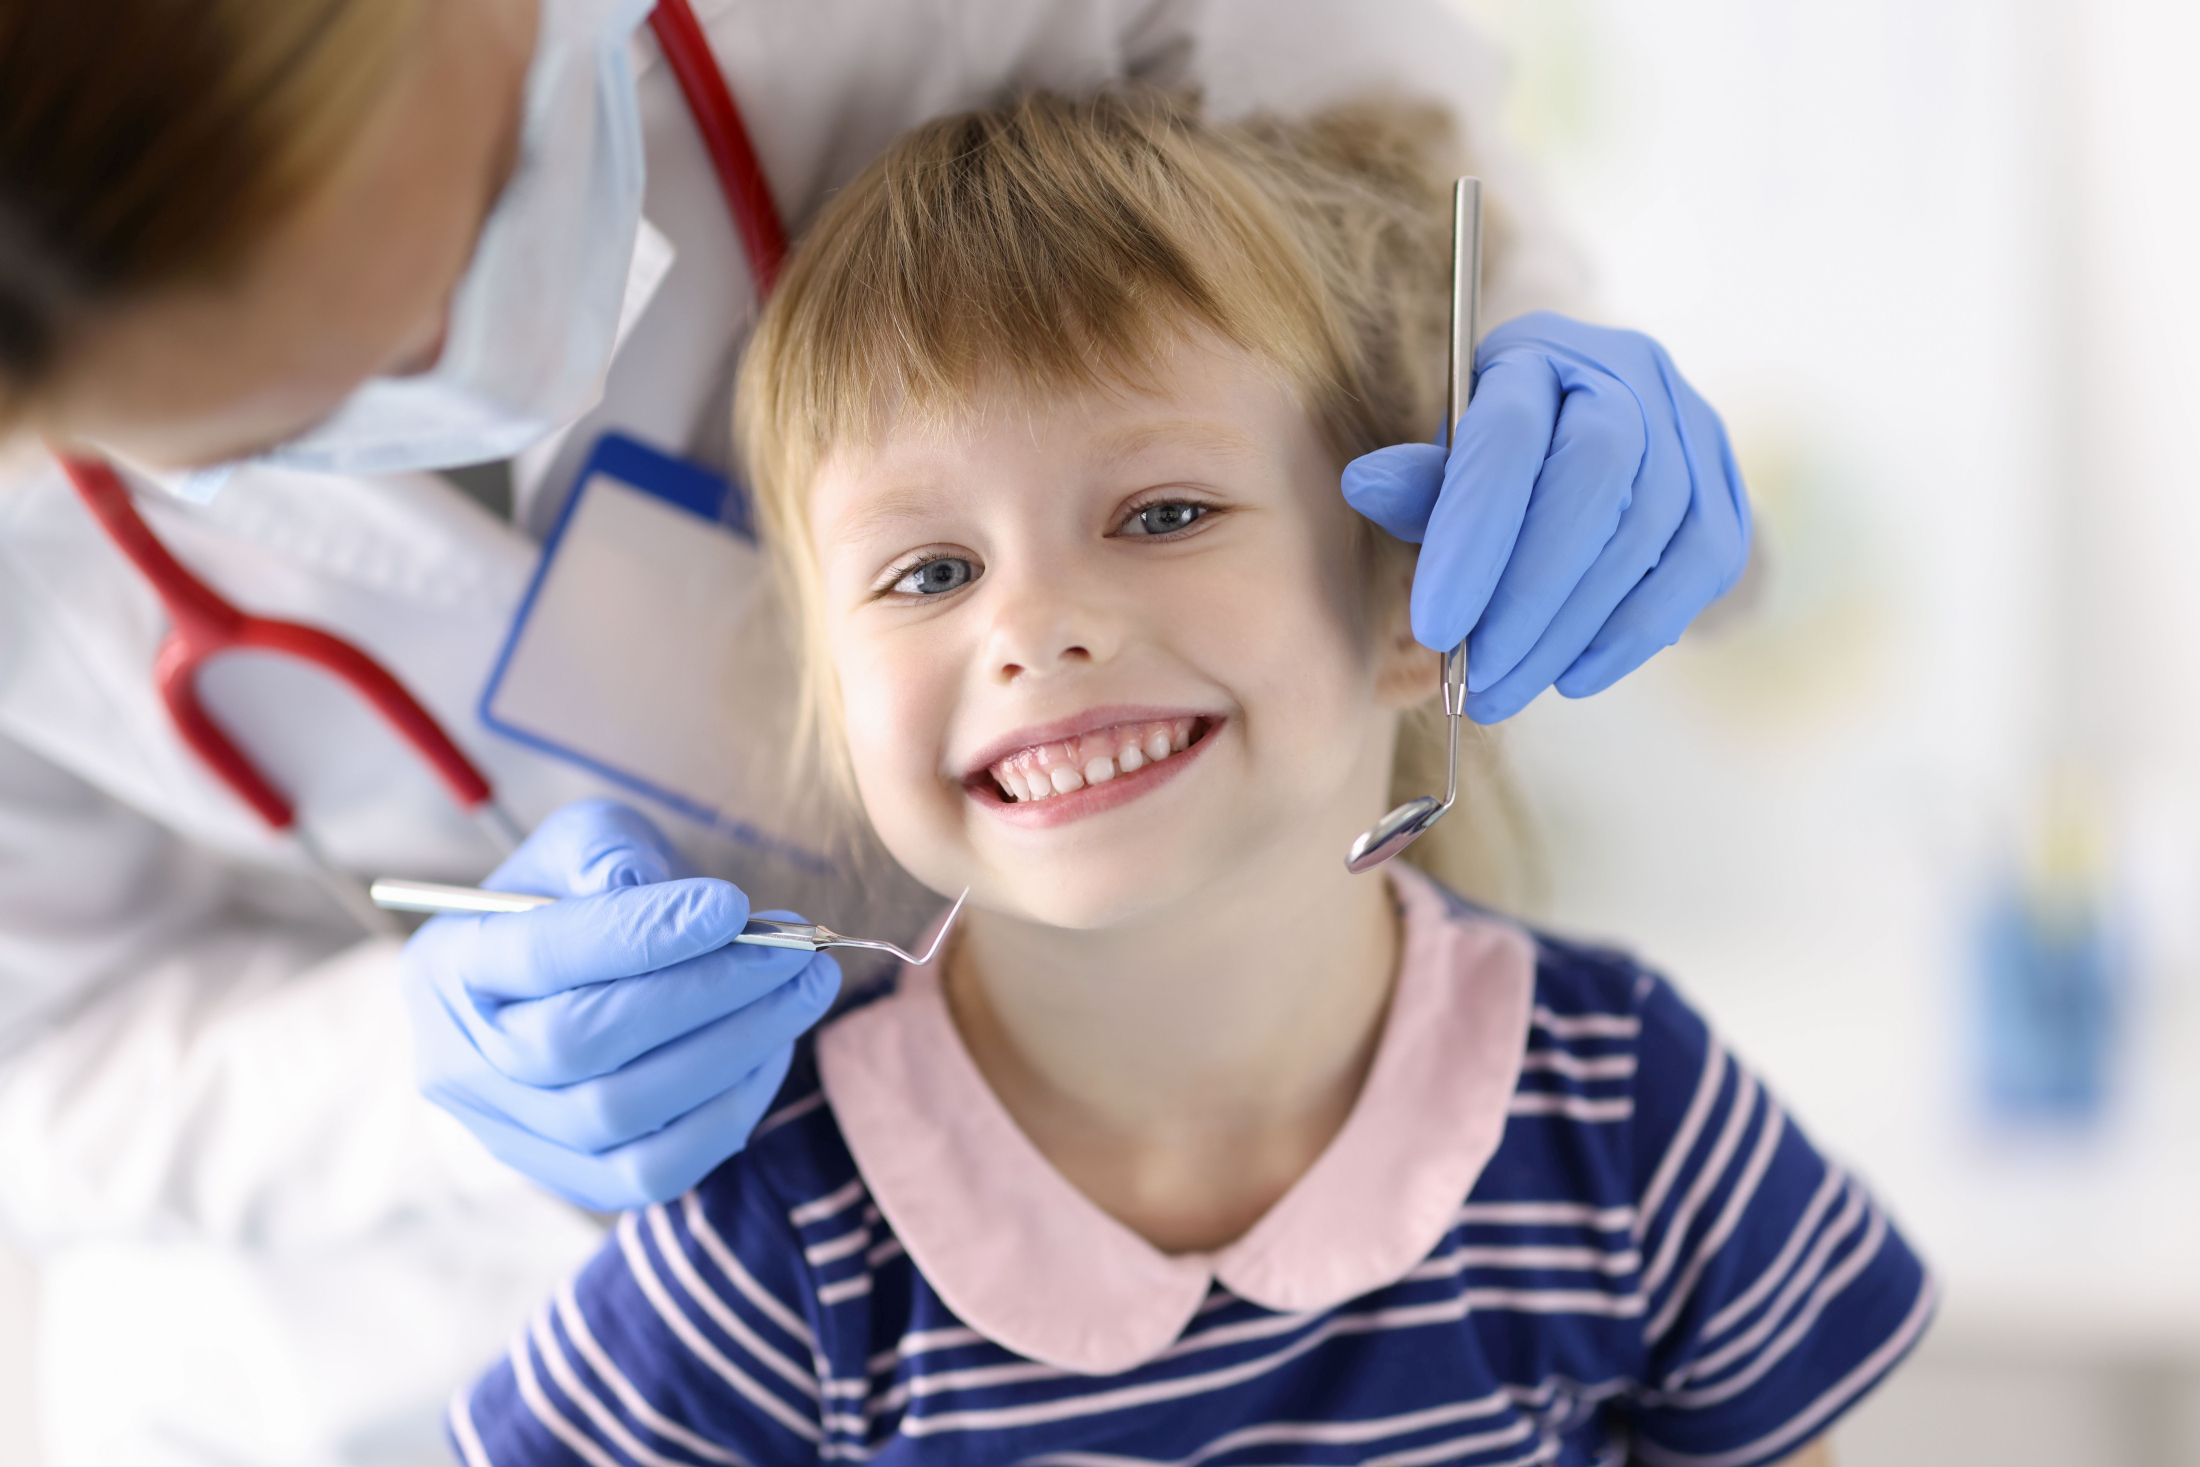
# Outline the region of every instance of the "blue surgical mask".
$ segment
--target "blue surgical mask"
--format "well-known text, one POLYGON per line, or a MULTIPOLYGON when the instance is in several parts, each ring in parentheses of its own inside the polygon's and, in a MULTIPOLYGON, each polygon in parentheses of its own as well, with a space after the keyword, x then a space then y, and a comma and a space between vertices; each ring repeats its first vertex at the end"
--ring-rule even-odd
MULTIPOLYGON (((370 379, 318 426, 260 456, 258 461, 314 472, 371 473, 442 467, 506 458, 584 414, 600 397, 615 344, 639 222, 646 165, 630 45, 653 0, 542 0, 538 39, 526 84, 523 131, 518 166, 484 225, 475 254, 452 299, 446 344, 434 369, 414 376, 370 379)), ((178 489, 200 499, 211 497, 225 472, 197 470, 178 489)))

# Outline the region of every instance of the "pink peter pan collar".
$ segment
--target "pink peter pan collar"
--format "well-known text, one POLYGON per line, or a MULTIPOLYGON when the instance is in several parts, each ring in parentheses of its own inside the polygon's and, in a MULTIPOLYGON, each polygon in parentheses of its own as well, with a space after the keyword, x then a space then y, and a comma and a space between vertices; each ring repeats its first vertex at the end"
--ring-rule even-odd
POLYGON ((1342 1130, 1304 1176, 1243 1237, 1210 1254, 1166 1255, 1100 1209, 1056 1171, 1019 1129, 985 1083, 954 1028, 934 969, 903 969, 898 991, 824 1029, 817 1044, 824 1089, 873 1199, 933 1288, 966 1324, 1018 1354, 1085 1375, 1114 1375, 1156 1357, 1177 1340, 1218 1280, 1237 1296, 1277 1312, 1323 1311, 1400 1279, 1433 1250, 1501 1140, 1528 1030, 1534 963, 1532 944, 1518 929, 1482 916, 1454 916, 1427 877, 1396 865, 1390 874, 1405 913, 1401 966, 1384 1030, 1364 1088, 1342 1130))

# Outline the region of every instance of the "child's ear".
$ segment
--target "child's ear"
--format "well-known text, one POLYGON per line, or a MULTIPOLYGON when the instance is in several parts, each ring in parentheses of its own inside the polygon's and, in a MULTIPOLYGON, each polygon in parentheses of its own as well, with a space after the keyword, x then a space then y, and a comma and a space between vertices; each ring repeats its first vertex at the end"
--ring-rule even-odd
POLYGON ((1410 562, 1398 572, 1399 580, 1392 594, 1383 597, 1384 611, 1377 625, 1377 699, 1383 707, 1402 709, 1415 707, 1441 692, 1443 656, 1421 645, 1413 636, 1410 611, 1412 570, 1410 562))

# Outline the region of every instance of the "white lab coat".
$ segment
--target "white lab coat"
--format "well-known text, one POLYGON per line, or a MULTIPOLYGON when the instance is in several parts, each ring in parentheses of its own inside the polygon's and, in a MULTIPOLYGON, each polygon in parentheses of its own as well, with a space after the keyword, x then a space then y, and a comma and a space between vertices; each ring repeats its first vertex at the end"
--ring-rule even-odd
MULTIPOLYGON (((39 467, 0 489, 0 1227, 42 1261, 41 1390, 50 1467, 132 1464, 371 1464, 441 1462, 440 1409, 598 1237, 598 1225, 506 1170, 414 1091, 389 942, 367 942, 299 873, 298 860, 177 743, 149 679, 164 620, 153 598, 54 473, 39 467)), ((432 475, 342 479, 249 469, 205 509, 141 498, 150 521, 178 556, 247 609, 316 623, 358 643, 400 676, 487 771, 522 824, 604 786, 590 774, 490 733, 473 711, 485 677, 584 448, 607 426, 723 464, 730 373, 755 305, 721 192, 676 87, 646 36, 638 48, 650 166, 645 215, 676 247, 676 262, 621 346, 601 406, 573 431, 523 458, 517 526, 500 523, 432 475)), ((1489 143, 1499 68, 1439 0, 696 0, 792 231, 907 125, 1025 87, 1076 89, 1127 75, 1202 87, 1215 111, 1301 110, 1376 87, 1449 102, 1521 232, 1507 272, 1490 282, 1488 320, 1573 298, 1576 267, 1489 143)), ((494 853, 377 721, 308 672, 242 657, 209 672, 210 701, 298 803, 315 835, 347 869, 474 881, 494 853)), ((750 852, 654 811, 699 864, 780 900, 793 878, 750 852)))

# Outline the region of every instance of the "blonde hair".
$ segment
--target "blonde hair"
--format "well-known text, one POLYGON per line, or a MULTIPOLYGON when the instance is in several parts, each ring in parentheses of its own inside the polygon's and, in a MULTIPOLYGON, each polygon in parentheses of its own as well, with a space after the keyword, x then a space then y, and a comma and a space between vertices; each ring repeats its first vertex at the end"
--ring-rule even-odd
MULTIPOLYGON (((800 752, 852 804, 837 681, 830 676, 807 515, 810 484, 824 457, 840 447, 873 444, 891 421, 937 421, 1004 379, 1029 392, 1148 386, 1163 352, 1189 328, 1203 328, 1279 369, 1312 415, 1339 462, 1389 443, 1428 440, 1439 425, 1448 319, 1453 128, 1439 108, 1391 103, 1352 104, 1295 123, 1264 117, 1233 126, 1209 123, 1189 99, 1129 88, 1074 100, 1044 93, 932 122, 905 136, 827 206, 791 260, 750 344, 736 397, 736 437, 778 568, 794 599, 804 650, 800 752)), ((1410 856, 1455 887, 1484 899, 1510 900, 1520 822, 1491 737, 1478 728, 1463 756, 1461 810, 1413 848, 1410 856)), ((1443 717, 1412 709, 1400 727, 1397 786, 1407 796, 1443 784, 1443 717)), ((1359 521, 1368 569, 1409 565, 1410 548, 1359 521)), ((1510 232, 1494 209, 1487 235, 1492 255, 1503 252, 1510 232)))
POLYGON ((13 427, 50 383, 71 331, 92 311, 122 305, 172 285, 217 279, 240 266, 256 243, 326 174, 384 91, 427 0, 0 0, 0 432, 13 427))

